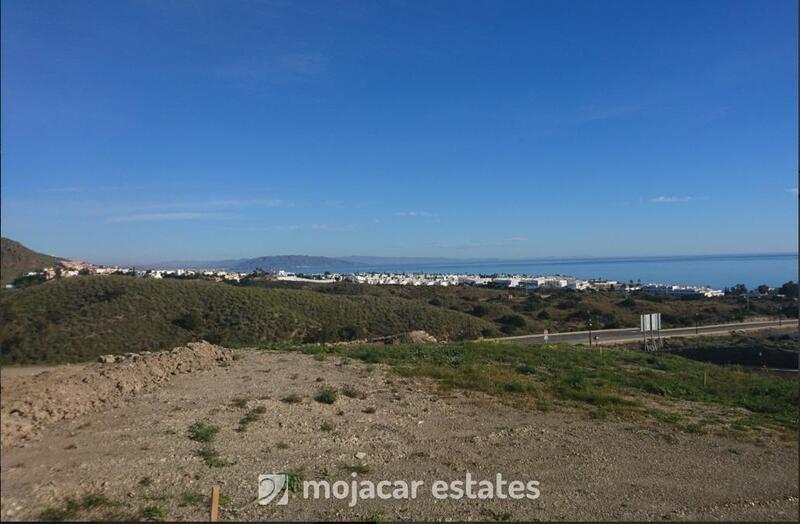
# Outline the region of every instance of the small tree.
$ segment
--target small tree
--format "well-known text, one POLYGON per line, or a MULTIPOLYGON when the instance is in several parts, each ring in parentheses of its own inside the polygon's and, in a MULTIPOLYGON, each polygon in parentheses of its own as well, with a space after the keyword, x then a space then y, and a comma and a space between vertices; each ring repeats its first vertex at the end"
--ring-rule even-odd
POLYGON ((792 281, 790 281, 783 284, 780 289, 780 294, 787 296, 785 297, 790 297, 794 298, 798 297, 798 284, 792 281))
POLYGON ((519 315, 513 314, 511 315, 506 315, 500 318, 497 322, 513 327, 521 328, 526 326, 525 318, 519 315))
POLYGON ((474 306, 471 312, 471 314, 478 317, 482 317, 488 314, 489 313, 489 309, 484 305, 479 304, 474 306))
POLYGON ((736 284, 733 288, 730 289, 729 293, 732 295, 736 295, 738 296, 747 294, 748 290, 745 284, 741 283, 740 284, 736 284))
POLYGON ((202 315, 197 311, 191 311, 183 314, 176 319, 175 318, 174 324, 184 329, 191 331, 196 331, 202 324, 202 315))

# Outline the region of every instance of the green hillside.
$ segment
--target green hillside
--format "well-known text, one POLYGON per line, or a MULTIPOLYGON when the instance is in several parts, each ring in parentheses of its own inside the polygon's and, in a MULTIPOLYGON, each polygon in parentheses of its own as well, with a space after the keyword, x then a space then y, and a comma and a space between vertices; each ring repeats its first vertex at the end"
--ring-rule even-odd
POLYGON ((0 281, 4 284, 12 281, 27 272, 41 269, 45 267, 50 267, 58 264, 61 259, 33 251, 16 241, 6 238, 0 238, 0 281))
POLYGON ((5 292, 0 303, 1 363, 70 362, 89 359, 101 354, 163 349, 201 338, 228 346, 240 346, 271 342, 307 342, 334 341, 386 335, 421 329, 441 338, 456 340, 498 335, 492 323, 465 314, 396 297, 354 296, 335 296, 304 290, 240 287, 200 280, 143 280, 122 276, 76 277, 5 292))
POLYGON ((590 292, 577 292, 569 289, 505 290, 458 286, 376 286, 340 283, 327 285, 280 282, 253 282, 249 285, 259 285, 275 288, 309 289, 321 294, 336 295, 369 295, 379 297, 396 297, 449 310, 465 313, 493 324, 505 335, 540 334, 546 327, 552 333, 586 329, 588 319, 598 330, 639 326, 639 314, 660 312, 665 328, 706 324, 741 321, 751 317, 774 318, 781 314, 784 318, 797 318, 797 305, 793 296, 779 297, 772 296, 749 300, 744 296, 730 296, 710 298, 669 297, 642 293, 625 294, 614 291, 590 292))

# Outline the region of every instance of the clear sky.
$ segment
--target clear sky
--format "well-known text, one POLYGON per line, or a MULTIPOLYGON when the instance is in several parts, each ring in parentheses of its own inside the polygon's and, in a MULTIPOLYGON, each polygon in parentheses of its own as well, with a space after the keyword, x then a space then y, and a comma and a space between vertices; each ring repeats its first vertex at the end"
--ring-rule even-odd
POLYGON ((278 254, 492 257, 588 256, 780 252, 797 250, 797 9, 795 0, 583 1, 336 2, 332 1, 7 1, 2 2, 2 233, 40 251, 102 263, 231 258, 278 254))

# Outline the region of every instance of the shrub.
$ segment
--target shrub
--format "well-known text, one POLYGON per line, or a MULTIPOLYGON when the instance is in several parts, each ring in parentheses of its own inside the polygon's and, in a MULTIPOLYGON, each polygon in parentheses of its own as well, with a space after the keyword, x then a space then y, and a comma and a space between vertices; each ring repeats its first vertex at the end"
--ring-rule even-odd
POLYGON ((489 309, 484 305, 482 305, 478 304, 473 307, 470 313, 474 316, 481 317, 485 316, 489 313, 489 309))
POLYGON ((338 395, 336 390, 330 387, 326 387, 320 389, 315 396, 314 399, 318 402, 326 404, 333 404, 336 400, 338 395))
POLYGON ((506 315, 502 317, 497 321, 501 323, 511 327, 522 328, 527 325, 525 318, 520 315, 516 314, 506 315))
POLYGON ((202 421, 199 421, 192 424, 189 428, 189 438, 195 441, 207 443, 213 441, 219 431, 218 427, 202 421))
POLYGON ((196 331, 201 327, 202 323, 202 315, 197 311, 191 311, 183 314, 174 320, 174 324, 184 329, 191 331, 196 331))

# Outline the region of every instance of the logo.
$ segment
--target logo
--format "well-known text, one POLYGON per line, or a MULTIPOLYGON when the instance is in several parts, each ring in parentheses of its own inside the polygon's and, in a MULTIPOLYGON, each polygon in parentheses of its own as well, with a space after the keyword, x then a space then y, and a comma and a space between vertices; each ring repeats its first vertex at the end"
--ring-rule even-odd
POLYGON ((506 480, 500 472, 492 479, 476 479, 469 471, 464 478, 450 481, 435 480, 428 486, 424 480, 381 480, 359 479, 354 471, 351 479, 331 481, 325 479, 313 480, 304 480, 285 474, 264 474, 258 476, 258 505, 267 505, 275 501, 274 505, 288 505, 289 491, 298 492, 302 481, 302 497, 307 500, 347 500, 349 507, 355 507, 361 500, 416 500, 421 492, 428 491, 431 497, 438 500, 452 499, 485 500, 497 499, 536 500, 541 496, 540 483, 535 480, 506 480))
POLYGON ((263 474, 258 476, 258 498, 257 500, 259 505, 269 505, 282 491, 282 494, 275 504, 280 505, 288 505, 288 495, 287 476, 284 474, 263 474))

